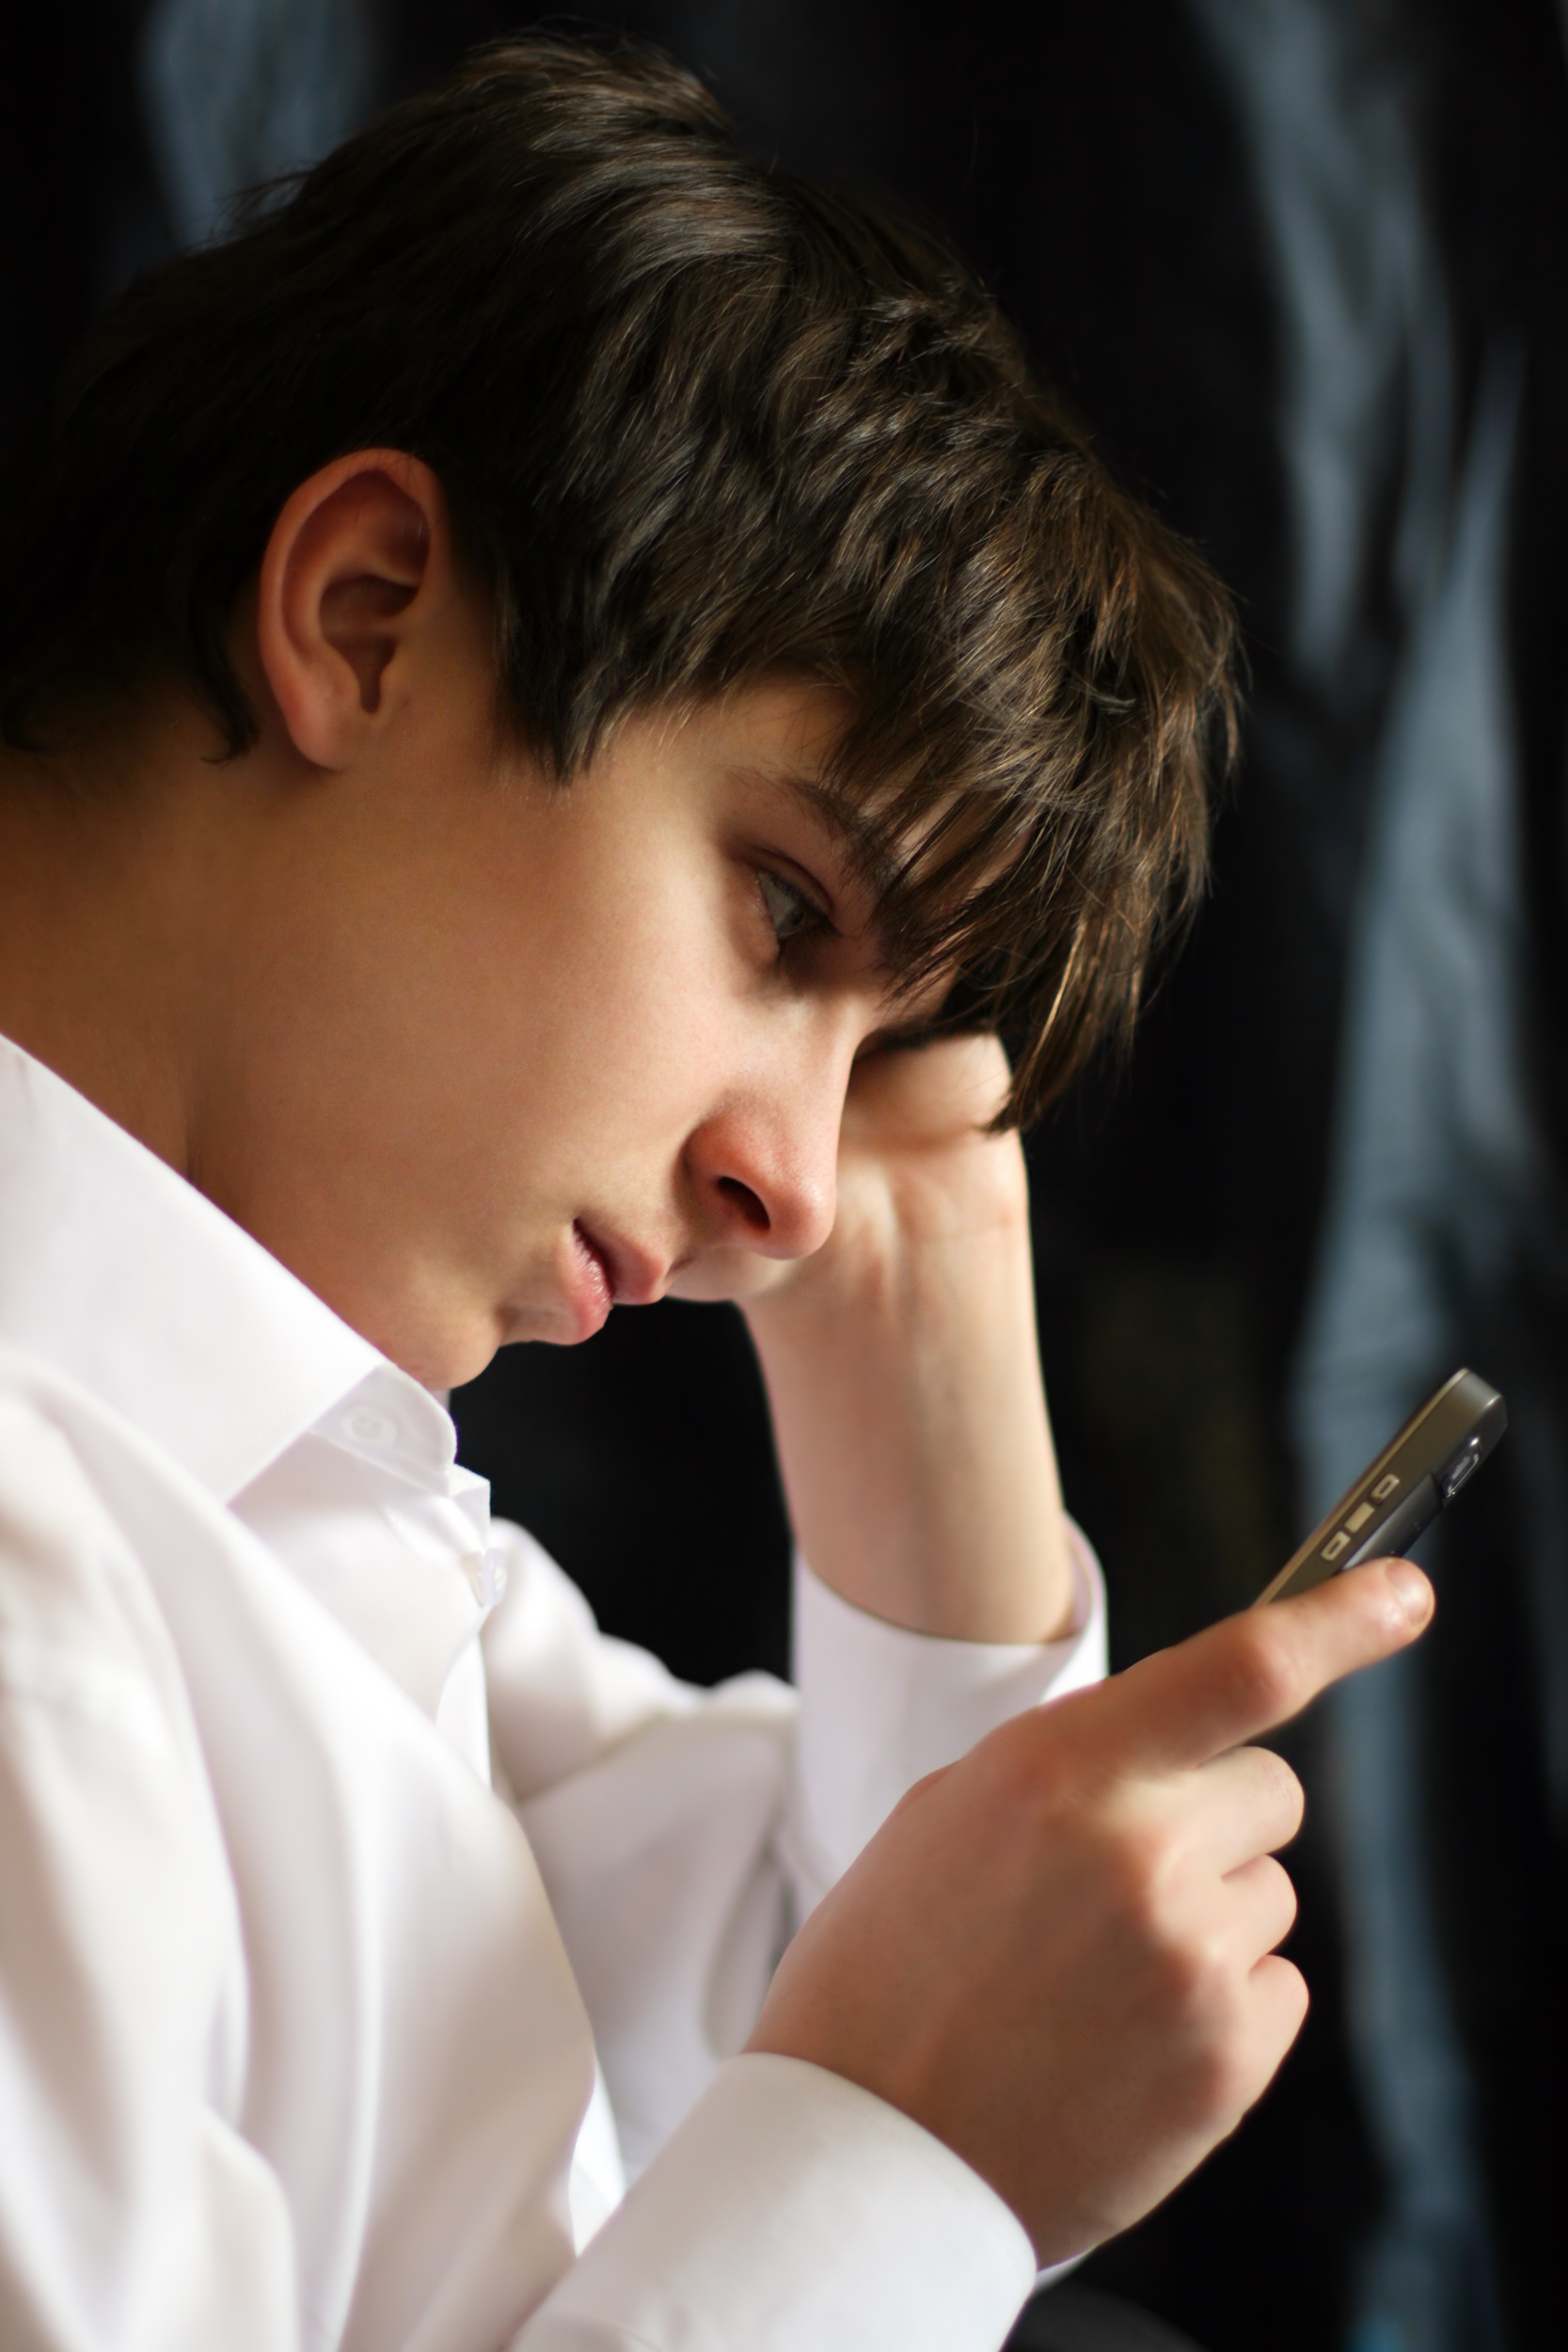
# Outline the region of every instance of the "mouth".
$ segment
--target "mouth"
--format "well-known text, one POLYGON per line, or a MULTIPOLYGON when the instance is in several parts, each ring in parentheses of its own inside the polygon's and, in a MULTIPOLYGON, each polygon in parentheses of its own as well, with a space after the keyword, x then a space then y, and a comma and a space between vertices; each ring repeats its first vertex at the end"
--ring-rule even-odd
POLYGON ((587 1225, 579 1217, 571 1228, 572 1253, 567 1277, 568 1300, 577 1327, 575 1340, 587 1339, 602 1327, 614 1304, 641 1305, 651 1303, 663 1293, 664 1267, 629 1245, 587 1225))

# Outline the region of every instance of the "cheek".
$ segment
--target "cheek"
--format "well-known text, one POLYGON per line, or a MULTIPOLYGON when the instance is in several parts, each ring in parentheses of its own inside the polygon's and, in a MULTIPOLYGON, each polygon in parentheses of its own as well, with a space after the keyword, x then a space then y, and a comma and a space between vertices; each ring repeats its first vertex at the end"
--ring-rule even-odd
POLYGON ((673 1153, 709 1104, 737 1050, 739 1007, 713 925, 695 918, 692 908, 642 889, 600 893, 591 915, 580 916, 580 904, 557 907, 506 993, 504 1025, 512 1043, 502 1088, 522 1132, 548 1152, 552 1138, 570 1150, 613 1160, 640 1149, 673 1153))
POLYGON ((723 1071, 734 1058, 734 1015, 699 960, 657 952, 648 956, 620 955, 602 972, 592 998, 578 1009, 570 1069, 598 1126, 626 1137, 676 1148, 723 1087, 723 1071))

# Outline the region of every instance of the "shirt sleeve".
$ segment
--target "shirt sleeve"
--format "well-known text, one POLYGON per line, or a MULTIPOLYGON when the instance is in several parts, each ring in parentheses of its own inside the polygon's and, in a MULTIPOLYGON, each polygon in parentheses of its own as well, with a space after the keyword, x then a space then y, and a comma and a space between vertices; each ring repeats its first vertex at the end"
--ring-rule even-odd
POLYGON ((508 1528, 509 1590, 484 1635, 497 1780, 516 1801, 589 2011, 628 2171, 640 2170, 749 2035, 784 1942, 915 1780, 958 1756, 998 1723, 1104 1672, 1103 1599, 1093 1554, 1074 1532, 1075 1611, 1069 1634, 1047 1645, 992 1645, 929 1639, 873 1619, 828 1592, 802 1563, 797 1566, 797 1690, 754 1674, 703 1692, 678 1682, 647 1654, 599 1634, 584 1598, 531 1539, 508 1528))
POLYGON ((932 1638, 891 1626, 848 1605, 797 1561, 795 1582, 795 1667, 800 1699, 785 1836, 797 1905, 801 1915, 838 1879, 913 1783, 960 1756, 990 1731, 1024 1709, 1100 1679, 1106 1673, 1105 1604, 1099 1565, 1079 1529, 1068 1522, 1073 1602, 1067 1632, 1048 1645, 995 1645, 932 1638))
POLYGON ((56 1432, 8 1402, 0 1406, 0 2343, 111 2352, 153 2341, 174 2352, 221 2344, 237 2352, 294 2352, 299 2343, 293 2231, 278 2182, 226 2113, 222 2089, 238 2072, 221 2039, 222 1994, 237 1946, 219 1840, 166 1644, 136 1601, 119 1539, 56 1432))
POLYGON ((895 2108, 841 2078, 792 2058, 753 2054, 729 2061, 610 2219, 520 2332, 513 2352, 995 2352, 1036 2280, 1027 2235, 1003 2201, 957 2156, 895 2108))

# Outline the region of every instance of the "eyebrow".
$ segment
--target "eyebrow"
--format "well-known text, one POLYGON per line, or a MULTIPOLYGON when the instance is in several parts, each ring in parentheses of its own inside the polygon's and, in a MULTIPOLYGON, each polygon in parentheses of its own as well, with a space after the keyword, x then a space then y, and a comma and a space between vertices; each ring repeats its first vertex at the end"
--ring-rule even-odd
MULTIPOLYGON (((784 791, 820 821, 839 840, 848 845, 852 867, 871 894, 872 911, 868 927, 880 968, 893 993, 920 985, 922 976, 918 970, 900 972, 899 959, 892 951, 888 924, 904 875, 875 821, 816 771, 784 765, 773 766, 762 761, 739 761, 730 771, 736 776, 784 791)), ((878 1032, 879 1042, 895 1048, 916 1047, 942 1033, 939 1018, 891 1023, 878 1032)))
POLYGON ((836 838, 848 844, 854 867, 869 889, 879 910, 895 887, 899 870, 882 842, 872 820, 847 802, 820 776, 794 769, 776 769, 754 762, 736 767, 736 773, 784 791, 820 819, 836 838))

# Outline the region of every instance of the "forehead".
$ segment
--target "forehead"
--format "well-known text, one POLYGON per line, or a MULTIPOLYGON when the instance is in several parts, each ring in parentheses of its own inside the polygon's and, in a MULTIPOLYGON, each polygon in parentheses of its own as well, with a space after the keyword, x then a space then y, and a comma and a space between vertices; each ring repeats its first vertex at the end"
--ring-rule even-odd
POLYGON ((693 756, 740 779, 784 793, 827 834, 878 904, 892 891, 941 812, 940 806, 916 815, 901 809, 898 780, 877 783, 846 777, 839 753, 857 712, 849 691, 812 677, 785 675, 747 685, 671 711, 664 723, 693 756))
POLYGON ((854 706, 848 694, 815 678, 782 676, 745 684, 724 692, 672 706, 656 719, 664 741, 686 756, 729 764, 781 782, 798 780, 808 791, 826 787, 836 750, 853 716, 854 706))

